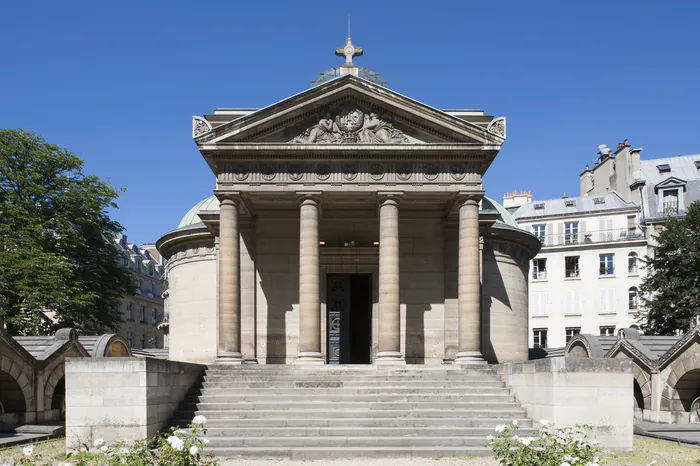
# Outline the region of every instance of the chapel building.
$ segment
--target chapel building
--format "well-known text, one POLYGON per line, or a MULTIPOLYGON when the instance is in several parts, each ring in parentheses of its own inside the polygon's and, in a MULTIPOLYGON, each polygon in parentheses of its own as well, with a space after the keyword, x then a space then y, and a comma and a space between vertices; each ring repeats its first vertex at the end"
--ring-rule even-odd
POLYGON ((353 58, 363 53, 348 37, 346 45, 336 51, 347 63, 317 75, 309 89, 261 109, 216 109, 213 114, 193 118, 193 140, 215 176, 214 195, 193 206, 178 226, 158 239, 157 248, 167 260, 166 311, 170 317, 169 357, 175 361, 276 364, 480 364, 528 360, 528 264, 541 248, 539 238, 521 229, 504 207, 485 197, 481 179, 506 141, 506 121, 477 110, 439 110, 392 91, 380 74, 353 64, 353 58))

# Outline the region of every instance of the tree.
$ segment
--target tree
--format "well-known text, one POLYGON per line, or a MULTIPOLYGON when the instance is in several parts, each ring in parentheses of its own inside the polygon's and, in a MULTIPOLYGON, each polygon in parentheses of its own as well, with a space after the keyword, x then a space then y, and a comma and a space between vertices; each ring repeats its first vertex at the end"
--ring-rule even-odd
POLYGON ((4 321, 9 331, 16 334, 34 335, 52 332, 61 327, 71 327, 92 331, 116 329, 122 319, 118 308, 122 295, 134 292, 134 280, 129 269, 120 266, 121 253, 112 240, 122 229, 121 225, 108 217, 107 208, 117 208, 115 201, 119 194, 109 183, 83 173, 83 161, 67 150, 48 143, 34 133, 6 129, 0 131, 0 319, 4 321))
POLYGON ((646 334, 673 335, 677 329, 688 331, 693 315, 700 313, 700 202, 696 201, 690 205, 684 218, 680 219, 669 218, 665 222, 665 228, 658 236, 656 246, 652 246, 654 257, 646 257, 644 261, 646 265, 648 274, 640 288, 648 312, 643 328, 646 334))

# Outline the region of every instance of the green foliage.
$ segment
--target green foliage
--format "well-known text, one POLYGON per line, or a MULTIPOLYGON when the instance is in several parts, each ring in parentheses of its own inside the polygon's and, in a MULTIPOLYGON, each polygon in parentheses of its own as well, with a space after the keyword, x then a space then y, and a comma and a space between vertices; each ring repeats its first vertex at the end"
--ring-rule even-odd
POLYGON ((665 335, 673 335, 677 329, 688 331, 692 317, 700 311, 700 202, 695 202, 690 205, 684 218, 680 219, 669 218, 657 238, 657 245, 652 247, 653 257, 646 257, 644 261, 647 268, 647 275, 641 287, 641 293, 646 311, 642 328, 646 334, 665 335))
POLYGON ((514 434, 519 429, 515 421, 509 425, 500 425, 496 427, 497 437, 489 436, 489 445, 502 466, 595 466, 599 463, 595 455, 599 450, 596 441, 591 441, 586 438, 591 430, 591 426, 577 425, 573 427, 557 428, 551 425, 546 421, 540 421, 543 425, 534 437, 522 437, 514 434))
MULTIPOLYGON (((107 445, 104 440, 100 438, 96 439, 92 445, 83 444, 77 451, 70 452, 64 460, 58 466, 162 466, 219 466, 212 456, 203 455, 202 450, 209 441, 203 436, 207 434, 204 424, 207 420, 202 416, 197 416, 189 426, 189 431, 182 430, 175 427, 153 438, 129 444, 121 443, 114 445, 107 445)), ((21 457, 15 461, 14 466, 33 466, 41 464, 39 455, 34 454, 34 447, 26 447, 21 457)))
POLYGON ((107 209, 117 207, 114 201, 119 195, 111 184, 83 173, 83 161, 67 150, 46 142, 40 136, 20 130, 0 130, 0 316, 11 333, 29 335, 49 333, 63 326, 89 330, 116 329, 122 320, 118 307, 122 295, 134 292, 134 281, 130 271, 120 266, 121 255, 112 240, 123 228, 108 217, 107 209), (53 312, 53 319, 48 318, 44 310, 53 312))

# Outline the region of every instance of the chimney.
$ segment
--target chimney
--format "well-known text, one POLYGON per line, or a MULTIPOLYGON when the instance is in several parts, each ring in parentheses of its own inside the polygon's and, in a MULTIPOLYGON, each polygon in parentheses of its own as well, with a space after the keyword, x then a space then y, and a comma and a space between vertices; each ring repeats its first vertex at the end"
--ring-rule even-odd
POLYGON ((509 192, 505 193, 502 199, 502 205, 507 208, 512 207, 517 207, 522 205, 527 204, 532 202, 532 196, 530 190, 526 191, 522 191, 514 190, 513 192, 509 192))

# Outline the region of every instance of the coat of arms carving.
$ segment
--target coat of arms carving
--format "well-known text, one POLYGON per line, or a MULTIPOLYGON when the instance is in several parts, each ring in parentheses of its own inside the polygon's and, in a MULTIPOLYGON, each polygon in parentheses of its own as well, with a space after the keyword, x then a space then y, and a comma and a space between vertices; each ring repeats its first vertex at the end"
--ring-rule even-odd
POLYGON ((410 142, 409 138, 400 130, 394 127, 393 123, 372 112, 367 113, 352 105, 345 105, 338 110, 333 118, 330 112, 326 112, 316 125, 311 126, 290 141, 291 143, 308 144, 318 143, 333 144, 405 144, 410 142))

